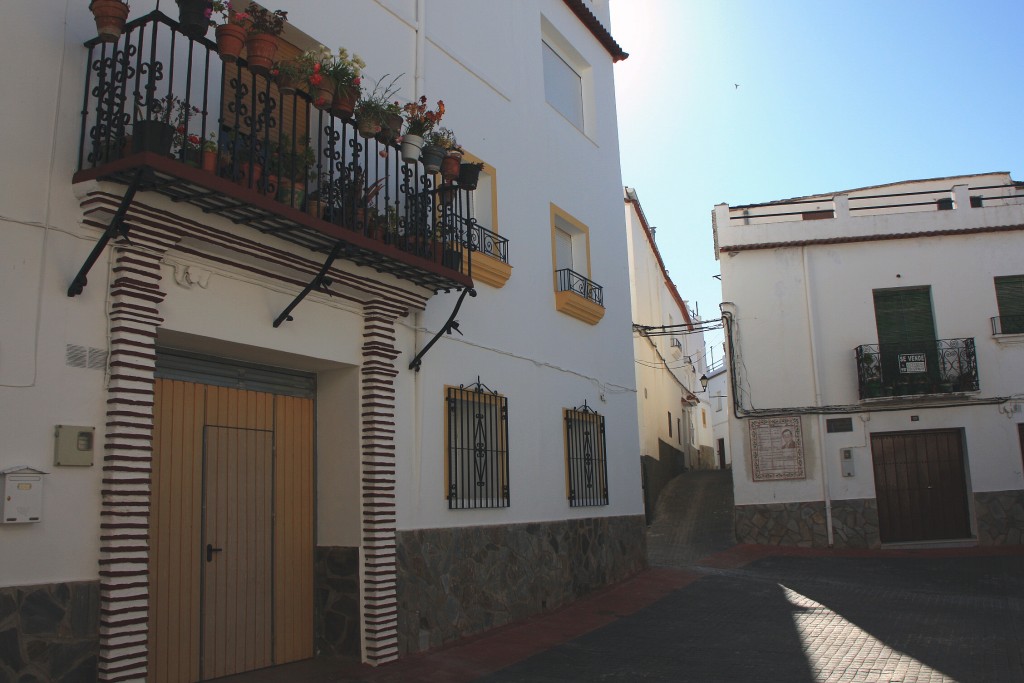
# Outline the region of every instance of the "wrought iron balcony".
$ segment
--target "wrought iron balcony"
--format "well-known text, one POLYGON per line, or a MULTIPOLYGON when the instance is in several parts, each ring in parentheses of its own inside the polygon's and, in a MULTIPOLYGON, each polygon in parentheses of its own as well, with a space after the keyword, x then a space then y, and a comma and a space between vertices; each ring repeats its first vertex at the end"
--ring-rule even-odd
POLYGON ((992 332, 994 335, 1003 334, 1024 334, 1024 315, 1012 315, 1008 316, 1000 316, 991 318, 992 332))
POLYGON ((860 399, 914 395, 955 393, 980 390, 974 338, 958 339, 909 341, 891 344, 858 346, 855 350, 858 373, 860 399))
POLYGON ((603 307, 603 291, 602 287, 580 274, 570 269, 560 269, 556 271, 557 283, 557 291, 562 292, 572 292, 598 305, 603 307))
POLYGON ((324 111, 303 91, 283 92, 271 77, 251 71, 244 60, 223 63, 212 40, 187 38, 180 30, 178 22, 157 11, 130 22, 116 44, 89 40, 78 167, 74 182, 96 179, 122 183, 139 192, 152 191, 306 248, 386 272, 436 291, 472 287, 472 251, 483 247, 507 256, 507 246, 469 218, 469 193, 455 182, 442 184, 418 162, 404 162, 388 129, 369 138, 357 133, 357 121, 340 109, 324 111))

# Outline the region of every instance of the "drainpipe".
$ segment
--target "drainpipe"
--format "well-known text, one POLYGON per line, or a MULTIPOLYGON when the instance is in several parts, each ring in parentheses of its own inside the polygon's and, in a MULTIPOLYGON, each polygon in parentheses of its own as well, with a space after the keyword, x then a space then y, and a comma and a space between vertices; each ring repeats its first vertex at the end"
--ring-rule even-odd
MULTIPOLYGON (((818 357, 814 331, 815 327, 811 302, 811 289, 808 276, 809 271, 808 266, 807 246, 801 247, 805 298, 805 307, 807 319, 807 328, 811 360, 812 380, 814 395, 814 404, 817 408, 823 404, 818 375, 818 357)), ((822 480, 822 493, 825 505, 826 526, 828 547, 832 548, 834 544, 834 538, 831 499, 825 450, 825 418, 823 414, 819 413, 816 418, 818 431, 819 451, 819 463, 822 480)))
POLYGON ((425 90, 424 85, 424 75, 423 71, 425 62, 425 12, 426 0, 416 0, 416 40, 415 38, 414 100, 424 94, 425 90))

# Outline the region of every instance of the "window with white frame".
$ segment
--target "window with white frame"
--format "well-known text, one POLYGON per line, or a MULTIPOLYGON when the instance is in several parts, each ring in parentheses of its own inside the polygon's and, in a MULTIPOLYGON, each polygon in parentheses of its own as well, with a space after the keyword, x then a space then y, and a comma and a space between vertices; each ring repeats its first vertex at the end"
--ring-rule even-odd
POLYGON ((582 132, 591 132, 594 112, 592 97, 592 67, 574 47, 546 18, 542 17, 541 24, 542 39, 541 43, 544 85, 546 101, 568 121, 582 132))

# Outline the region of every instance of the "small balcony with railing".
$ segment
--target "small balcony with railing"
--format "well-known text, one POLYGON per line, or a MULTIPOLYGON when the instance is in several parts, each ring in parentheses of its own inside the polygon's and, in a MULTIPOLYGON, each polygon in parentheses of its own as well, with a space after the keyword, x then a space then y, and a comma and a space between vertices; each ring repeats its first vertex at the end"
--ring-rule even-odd
MULTIPOLYGON (((330 106, 301 89, 292 89, 266 71, 252 70, 244 59, 222 61, 212 40, 186 37, 176 21, 157 11, 129 22, 117 42, 89 41, 78 163, 73 182, 95 180, 126 184, 126 202, 151 192, 197 208, 208 216, 250 227, 260 239, 280 239, 332 259, 337 258, 437 291, 473 287, 473 251, 481 250, 507 264, 508 243, 471 218, 471 184, 460 175, 444 179, 418 161, 404 161, 396 140, 402 125, 394 121, 377 131, 361 131, 349 104, 339 100, 330 106)), ((84 285, 84 274, 71 291, 84 285)))
POLYGON ((864 345, 855 348, 860 400, 927 395, 945 395, 979 391, 979 384, 975 343, 973 338, 912 341, 884 344, 864 345))
POLYGON ((556 298, 556 309, 593 325, 600 321, 605 312, 603 294, 603 288, 583 275, 568 268, 555 270, 556 298))

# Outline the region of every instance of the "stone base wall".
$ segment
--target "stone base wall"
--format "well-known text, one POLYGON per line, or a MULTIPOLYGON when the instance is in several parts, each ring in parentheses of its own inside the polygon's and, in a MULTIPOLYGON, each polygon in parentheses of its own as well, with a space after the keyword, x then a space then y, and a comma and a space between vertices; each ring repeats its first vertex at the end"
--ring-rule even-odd
POLYGON ((30 586, 0 588, 0 681, 44 681, 56 683, 90 683, 96 681, 99 645, 100 588, 98 580, 30 586))
POLYGON ((555 609, 599 588, 624 579, 645 568, 645 517, 639 516, 596 518, 539 523, 404 531, 397 534, 399 622, 399 654, 435 648, 447 642, 541 612, 555 609))
MULTIPOLYGON (((828 547, 825 506, 823 501, 735 506, 735 525, 737 542, 766 545, 785 545, 801 547, 828 547)), ((832 500, 833 542, 835 548, 879 548, 881 544, 879 534, 877 504, 875 499, 832 500)))
POLYGON ((845 548, 876 549, 881 547, 877 499, 832 500, 832 508, 834 547, 839 548, 845 548))
POLYGON ((825 516, 825 509, 823 501, 749 505, 739 505, 735 507, 735 526, 737 543, 769 545, 787 545, 803 547, 827 547, 827 534, 825 516))
POLYGON ((317 547, 315 551, 314 567, 315 615, 316 622, 315 637, 315 651, 318 656, 360 656, 359 577, 359 549, 350 547, 317 547))
POLYGON ((1007 544, 1018 545, 1024 543, 1024 490, 1013 490, 1009 491, 975 493, 974 498, 979 542, 983 545, 1003 545, 1007 544))

